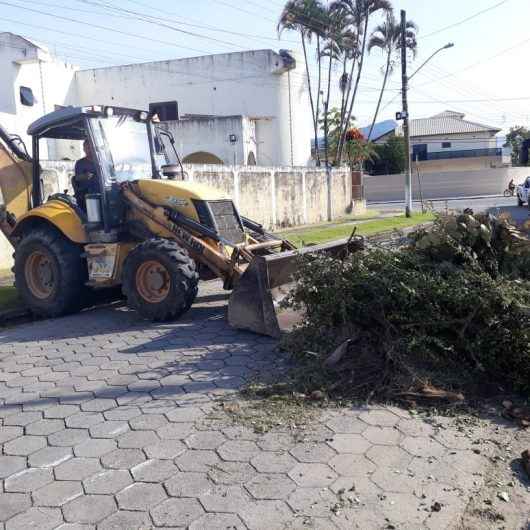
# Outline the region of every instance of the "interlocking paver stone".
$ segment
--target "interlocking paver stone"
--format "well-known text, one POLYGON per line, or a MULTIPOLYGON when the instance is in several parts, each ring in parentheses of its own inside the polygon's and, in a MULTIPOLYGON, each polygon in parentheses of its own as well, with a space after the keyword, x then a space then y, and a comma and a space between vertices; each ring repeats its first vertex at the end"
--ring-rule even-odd
POLYGON ((219 458, 214 451, 204 450, 187 450, 174 460, 179 469, 183 471, 208 471, 219 462, 219 458))
POLYGON ((225 436, 221 433, 217 431, 202 431, 193 434, 186 438, 185 442, 187 446, 193 449, 197 449, 212 450, 217 448, 226 441, 225 436))
POLYGON ((17 515, 8 521, 5 526, 7 530, 51 530, 57 527, 63 521, 60 510, 56 508, 33 507, 26 511, 17 515))
POLYGON ((114 469, 129 469, 146 460, 145 454, 140 449, 117 449, 101 457, 101 461, 104 467, 114 469))
POLYGON ((25 468, 26 468, 26 460, 24 457, 14 456, 0 456, 0 479, 8 477, 13 474, 25 468))
POLYGON ((83 480, 101 471, 102 469, 98 459, 94 458, 74 458, 57 466, 54 471, 56 479, 61 480, 83 480))
POLYGON ((287 501, 288 505, 299 515, 315 517, 324 517, 328 516, 332 513, 332 509, 338 504, 339 498, 328 489, 324 488, 299 488, 288 497, 287 501))
POLYGON ((167 418, 172 422, 193 422, 202 418, 204 414, 201 410, 191 407, 179 407, 167 414, 167 418))
POLYGON ((242 506, 249 502, 249 495, 239 486, 232 486, 218 485, 199 497, 201 504, 207 512, 228 513, 236 513, 240 510, 242 506))
POLYGON ((307 463, 326 463, 337 453, 327 445, 322 443, 313 443, 309 442, 307 443, 301 443, 296 445, 290 452, 293 457, 300 462, 307 463))
POLYGON ((88 440, 74 447, 74 454, 78 457, 99 457, 104 455, 116 449, 116 441, 108 439, 88 439, 88 440))
POLYGON ((193 432, 194 432, 194 424, 190 422, 180 422, 178 423, 170 423, 170 424, 160 428, 156 431, 158 435, 162 439, 179 439, 183 440, 193 432))
POLYGON ((104 519, 117 510, 116 503, 113 497, 105 495, 83 495, 69 502, 63 506, 63 511, 64 517, 67 522, 71 522, 95 524, 104 519))
POLYGON ((29 494, 13 493, 0 493, 0 521, 6 521, 17 514, 23 512, 31 507, 31 500, 29 494))
POLYGON ((402 437, 400 431, 395 428, 389 427, 382 427, 370 426, 363 432, 362 436, 366 438, 370 442, 373 444, 384 445, 397 445, 402 437))
POLYGON ((132 468, 131 473, 136 481, 157 483, 162 482, 168 479, 172 476, 178 473, 178 469, 174 463, 170 460, 164 460, 152 459, 132 468))
POLYGON ((164 488, 159 484, 136 483, 129 486, 117 494, 116 497, 117 502, 120 509, 138 511, 145 511, 155 506, 167 498, 164 488))
POLYGON ((22 436, 4 444, 4 453, 8 455, 13 455, 26 456, 31 454, 46 446, 46 438, 41 436, 22 436))
POLYGON ((370 473, 375 471, 376 467, 373 462, 369 461, 364 455, 348 454, 340 454, 330 460, 329 464, 339 475, 348 476, 365 476, 370 473))
POLYGON ((36 490, 43 486, 52 482, 53 480, 53 475, 51 470, 47 469, 33 468, 29 468, 9 477, 5 482, 5 489, 9 492, 28 492, 36 490))
POLYGON ((128 470, 108 470, 96 474, 83 481, 85 491, 89 494, 115 494, 131 484, 133 482, 128 470))
POLYGON ((186 451, 186 446, 179 441, 175 440, 163 440, 151 445, 144 448, 145 452, 149 458, 168 459, 174 459, 185 451, 186 451))
POLYGON ((240 510, 239 514, 242 519, 250 530, 269 530, 273 528, 280 528, 285 525, 285 522, 290 521, 293 517, 293 513, 284 502, 278 501, 268 501, 258 501, 246 505, 240 510))
POLYGON ((273 474, 261 473, 257 475, 250 481, 245 484, 246 488, 255 499, 266 500, 278 500, 286 498, 296 488, 296 484, 286 475, 282 474, 273 474))
POLYGON ((9 426, 26 426, 37 421, 41 420, 42 416, 42 412, 23 412, 8 416, 4 421, 4 425, 9 426))
POLYGON ((121 448, 142 448, 151 445, 155 444, 159 439, 156 434, 152 431, 133 431, 125 433, 117 438, 118 442, 118 446, 121 448))
POLYGON ((289 453, 266 452, 262 452, 251 460, 251 464, 260 472, 271 473, 287 473, 298 463, 289 453))
POLYGON ((313 464, 297 464, 288 474, 290 478, 300 486, 305 487, 326 487, 333 483, 337 476, 335 472, 327 465, 315 463, 313 464))
POLYGON ((43 419, 26 426, 25 430, 26 434, 31 435, 41 435, 46 436, 53 433, 64 429, 65 425, 62 419, 43 419))
POLYGON ((89 433, 92 438, 115 438, 122 434, 127 432, 130 428, 126 421, 104 421, 103 423, 99 423, 89 428, 89 433))
POLYGON ((367 451, 366 455, 373 463, 379 467, 384 467, 401 470, 406 469, 408 465, 412 460, 412 455, 401 448, 396 446, 389 447, 379 446, 374 446, 367 451))
POLYGON ((65 418, 79 412, 79 406, 75 405, 70 405, 60 404, 62 405, 57 405, 49 408, 44 411, 44 417, 47 418, 58 419, 65 418))
POLYGON ((208 513, 193 522, 189 525, 189 530, 218 530, 222 529, 237 530, 246 530, 246 527, 238 516, 234 514, 214 513, 208 513))
POLYGON ((370 448, 372 444, 360 434, 334 434, 328 442, 329 445, 339 453, 343 453, 362 454, 366 452, 366 450, 370 448))
POLYGON ((135 417, 129 421, 130 427, 134 430, 149 430, 153 431, 168 424, 166 417, 160 414, 144 414, 146 415, 135 417))
POLYGON ((72 429, 68 428, 54 433, 48 436, 48 441, 50 445, 59 446, 72 446, 76 445, 89 438, 89 434, 87 429, 72 429))
POLYGON ((204 510, 196 499, 178 498, 172 498, 163 502, 159 505, 151 510, 151 516, 156 526, 169 526, 185 527, 204 514, 204 510))
POLYGON ((89 428, 95 425, 99 424, 105 420, 102 414, 98 412, 79 412, 65 419, 66 426, 70 428, 89 428))
POLYGON ((33 495, 34 504, 38 506, 43 506, 58 507, 83 494, 83 489, 80 482, 74 481, 57 481, 41 488, 34 492, 33 495))
POLYGON ((208 475, 216 484, 235 485, 244 483, 252 479, 256 475, 256 471, 250 464, 241 462, 220 462, 212 467, 208 473, 208 475))
MULTIPOLYGON (((0 444, 2 444, 9 441, 19 437, 23 435, 23 428, 16 426, 3 426, 0 430, 0 444)), ((35 434, 40 434, 39 432, 35 434)))
POLYGON ((148 514, 140 512, 126 511, 121 510, 108 517, 98 525, 98 530, 145 530, 153 528, 148 514))
POLYGON ((391 427, 397 424, 400 419, 398 416, 387 410, 371 410, 369 411, 361 412, 359 415, 359 419, 370 425, 382 427, 391 427))
POLYGON ((69 447, 46 447, 28 456, 28 462, 31 467, 53 467, 73 457, 72 449, 69 447))
POLYGON ((336 433, 353 434, 360 434, 367 429, 368 425, 355 416, 344 416, 340 415, 333 418, 326 423, 327 427, 336 433))
POLYGON ((169 495, 176 497, 198 497, 210 491, 214 485, 206 473, 192 472, 179 472, 164 484, 169 495))

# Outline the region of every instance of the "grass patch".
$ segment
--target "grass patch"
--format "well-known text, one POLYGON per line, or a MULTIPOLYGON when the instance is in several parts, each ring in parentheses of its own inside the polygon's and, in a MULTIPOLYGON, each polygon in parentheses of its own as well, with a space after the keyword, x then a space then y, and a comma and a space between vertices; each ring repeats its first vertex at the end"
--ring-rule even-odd
POLYGON ((17 308, 21 303, 17 292, 15 288, 11 286, 1 287, 0 285, 0 311, 3 311, 17 308))
POLYGON ((354 227, 357 227, 357 234, 367 236, 395 229, 401 229, 411 227, 423 223, 433 221, 436 216, 432 213, 425 214, 414 214, 411 218, 407 218, 404 214, 392 217, 359 223, 351 222, 330 226, 322 225, 299 230, 280 232, 281 236, 299 247, 309 243, 321 243, 349 237, 354 227))

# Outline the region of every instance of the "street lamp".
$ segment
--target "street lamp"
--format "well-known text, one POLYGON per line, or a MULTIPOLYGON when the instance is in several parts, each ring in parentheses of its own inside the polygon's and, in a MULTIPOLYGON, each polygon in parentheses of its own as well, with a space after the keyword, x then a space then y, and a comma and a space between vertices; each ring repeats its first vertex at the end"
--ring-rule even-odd
POLYGON ((451 48, 455 45, 451 42, 435 51, 432 55, 417 68, 410 77, 407 76, 406 45, 406 12, 401 9, 401 55, 402 77, 402 104, 403 106, 401 116, 403 120, 403 129, 405 141, 405 150, 406 154, 405 161, 405 211, 406 217, 411 217, 412 209, 411 165, 410 154, 410 136, 409 119, 407 94, 408 90, 408 82, 415 75, 436 55, 443 50, 451 48))
POLYGON ((435 51, 430 57, 426 60, 408 77, 408 81, 410 81, 432 58, 440 52, 446 49, 448 49, 454 47, 454 43, 450 42, 444 46, 435 51))

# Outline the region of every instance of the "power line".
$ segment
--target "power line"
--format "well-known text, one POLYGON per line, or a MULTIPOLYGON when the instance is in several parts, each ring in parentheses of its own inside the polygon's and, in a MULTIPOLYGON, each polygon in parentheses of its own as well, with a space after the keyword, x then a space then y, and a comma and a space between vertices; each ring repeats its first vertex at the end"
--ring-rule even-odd
POLYGON ((504 4, 510 0, 503 0, 498 3, 480 11, 473 14, 461 20, 449 25, 432 32, 426 35, 422 35, 423 39, 436 35, 451 28, 456 27, 465 23, 483 14, 499 7, 504 4))
POLYGON ((44 11, 39 10, 10 3, 11 2, 0 1, 0 4, 9 6, 39 14, 52 17, 57 19, 75 23, 92 27, 98 29, 124 35, 131 37, 147 40, 157 43, 171 46, 196 52, 209 54, 205 50, 201 50, 194 48, 179 45, 172 42, 139 35, 114 28, 109 27, 78 20, 69 17, 65 17, 60 15, 48 13, 44 11))

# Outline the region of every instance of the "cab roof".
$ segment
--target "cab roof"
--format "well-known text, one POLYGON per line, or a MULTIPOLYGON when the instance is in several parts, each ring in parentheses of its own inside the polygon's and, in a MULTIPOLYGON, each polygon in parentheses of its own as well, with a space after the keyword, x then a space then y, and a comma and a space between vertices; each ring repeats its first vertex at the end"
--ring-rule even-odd
POLYGON ((45 115, 30 124, 27 133, 32 136, 38 135, 49 138, 82 140, 86 137, 86 133, 84 125, 84 116, 94 117, 101 116, 106 116, 106 110, 111 107, 114 115, 129 115, 137 117, 144 111, 117 107, 95 106, 78 107, 70 106, 61 108, 45 115))

